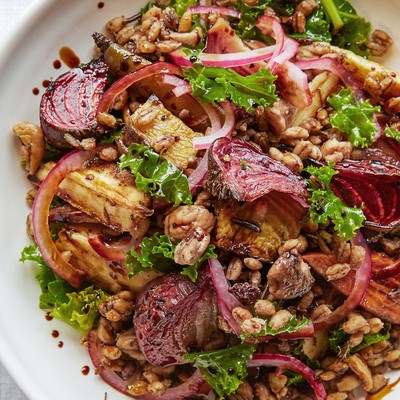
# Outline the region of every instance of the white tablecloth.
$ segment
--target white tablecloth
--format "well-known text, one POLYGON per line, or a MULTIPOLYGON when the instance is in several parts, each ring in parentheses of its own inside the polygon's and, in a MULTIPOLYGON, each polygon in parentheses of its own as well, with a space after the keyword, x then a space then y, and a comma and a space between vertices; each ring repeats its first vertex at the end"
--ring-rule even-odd
MULTIPOLYGON (((4 36, 11 26, 16 23, 19 17, 34 0, 0 0, 0 41, 4 40, 4 36)), ((27 400, 26 396, 22 393, 8 374, 0 362, 0 400, 27 400)))

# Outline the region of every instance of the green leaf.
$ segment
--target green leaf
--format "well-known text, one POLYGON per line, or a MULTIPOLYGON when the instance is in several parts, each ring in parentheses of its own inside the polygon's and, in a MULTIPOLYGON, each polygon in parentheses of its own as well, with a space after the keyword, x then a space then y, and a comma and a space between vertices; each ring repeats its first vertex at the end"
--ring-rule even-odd
POLYGON ((309 324, 309 319, 304 316, 299 320, 295 314, 293 314, 289 322, 285 326, 278 330, 274 330, 269 326, 269 322, 270 318, 263 318, 257 315, 258 318, 262 318, 266 321, 266 325, 265 329, 256 334, 241 334, 240 337, 243 341, 247 338, 255 338, 263 336, 273 336, 278 335, 284 333, 293 333, 298 331, 305 325, 309 324))
POLYGON ((37 245, 32 245, 24 248, 21 254, 20 262, 30 261, 34 262, 38 265, 39 269, 36 275, 42 291, 39 301, 39 307, 44 310, 51 311, 50 315, 69 324, 86 336, 95 323, 99 315, 98 307, 102 301, 106 299, 109 295, 105 292, 101 290, 95 290, 91 285, 81 291, 77 291, 64 280, 56 275, 42 258, 37 245))
MULTIPOLYGON (((145 237, 139 246, 141 250, 139 254, 133 247, 127 254, 126 265, 132 270, 131 275, 134 275, 146 269, 150 268, 163 273, 180 269, 183 267, 174 262, 174 254, 176 247, 165 234, 160 236, 157 232, 151 237, 145 237)), ((209 244, 206 250, 196 263, 192 265, 184 267, 180 274, 187 275, 194 283, 198 276, 198 270, 203 263, 205 261, 210 258, 218 258, 214 251, 215 245, 209 244)))
POLYGON ((99 306, 109 295, 101 289, 95 289, 92 285, 80 291, 68 293, 66 294, 68 301, 57 304, 56 305, 50 315, 62 321, 65 321, 79 331, 82 335, 86 337, 100 315, 98 310, 99 306))
POLYGON ((400 142, 400 134, 399 130, 391 128, 388 125, 385 129, 385 132, 386 136, 394 139, 400 142))
POLYGON ((217 394, 222 398, 235 392, 247 375, 247 362, 251 359, 256 348, 254 344, 246 343, 220 350, 186 354, 184 358, 186 361, 191 362, 198 368, 207 381, 214 389, 217 394))
POLYGON ((330 43, 332 39, 332 35, 330 31, 330 23, 326 20, 325 15, 324 8, 320 6, 315 9, 311 15, 307 18, 306 22, 305 31, 301 33, 293 33, 288 35, 298 39, 302 38, 305 39, 310 39, 313 41, 321 41, 330 43))
POLYGON ((377 128, 374 118, 374 113, 381 111, 379 106, 373 107, 369 100, 362 99, 356 104, 352 91, 348 88, 342 88, 338 93, 328 98, 328 103, 336 110, 330 118, 330 122, 332 126, 346 133, 348 137, 348 139, 354 147, 368 147, 376 140, 375 137, 377 128))
POLYGON ((242 76, 232 70, 219 67, 206 67, 199 63, 195 63, 192 68, 183 68, 184 78, 189 81, 195 96, 207 103, 218 103, 223 101, 229 99, 238 106, 243 107, 247 110, 258 105, 269 108, 278 98, 275 92, 276 88, 274 82, 276 78, 268 69, 261 68, 256 73, 246 76, 242 76))
MULTIPOLYGON (((354 347, 349 349, 348 354, 344 355, 346 356, 356 353, 365 348, 372 345, 380 342, 384 340, 388 340, 390 338, 390 334, 391 324, 386 323, 382 329, 377 333, 372 333, 364 334, 362 342, 358 345, 354 347)), ((340 354, 346 342, 350 339, 350 335, 344 331, 341 324, 338 330, 330 331, 329 336, 329 342, 331 350, 336 354, 340 354)))
POLYGON ((129 168, 134 176, 137 188, 145 192, 150 193, 151 196, 164 198, 168 202, 173 202, 175 207, 181 204, 192 204, 192 198, 187 178, 181 170, 152 150, 147 146, 134 143, 129 146, 127 153, 121 156, 118 164, 119 168, 129 168))
POLYGON ((176 11, 178 16, 181 17, 183 16, 189 6, 194 6, 197 4, 197 0, 172 0, 170 4, 170 6, 174 8, 176 11))
POLYGON ((333 192, 330 188, 331 178, 339 172, 334 169, 334 163, 328 163, 328 165, 319 168, 311 166, 304 169, 318 180, 318 185, 312 177, 307 181, 308 186, 308 190, 311 195, 309 199, 311 204, 310 209, 310 215, 313 221, 317 223, 327 223, 329 219, 333 222, 335 229, 339 235, 347 240, 351 239, 355 235, 355 231, 361 227, 364 220, 366 219, 361 208, 346 206, 333 192))

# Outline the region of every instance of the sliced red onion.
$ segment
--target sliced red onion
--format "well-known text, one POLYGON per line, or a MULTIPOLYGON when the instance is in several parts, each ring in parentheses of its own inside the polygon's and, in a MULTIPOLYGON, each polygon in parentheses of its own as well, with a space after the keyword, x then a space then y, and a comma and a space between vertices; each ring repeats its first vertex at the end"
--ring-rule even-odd
POLYGON ((234 127, 235 123, 235 116, 234 109, 231 103, 227 100, 223 102, 222 101, 221 106, 224 112, 225 116, 224 124, 221 128, 210 135, 205 136, 201 137, 197 137, 193 138, 194 148, 198 150, 201 149, 207 149, 211 144, 215 140, 222 137, 226 137, 230 135, 234 127))
POLYGON ((82 285, 84 280, 84 272, 75 268, 63 258, 53 241, 50 233, 48 220, 50 204, 57 191, 59 185, 69 173, 82 167, 86 161, 91 159, 96 155, 96 150, 91 151, 74 151, 63 157, 49 173, 40 186, 36 195, 32 210, 32 222, 35 240, 42 256, 45 261, 54 272, 73 286, 78 287, 82 285))
POLYGON ((302 70, 317 69, 322 70, 326 70, 333 73, 339 77, 345 85, 351 89, 354 93, 356 100, 365 99, 366 97, 363 91, 361 83, 355 79, 353 75, 338 61, 330 57, 324 57, 316 59, 311 60, 299 61, 293 63, 302 70))
POLYGON ((97 112, 99 113, 108 112, 117 96, 132 85, 142 80, 142 79, 161 74, 177 75, 182 76, 181 69, 175 65, 165 62, 157 62, 141 68, 125 75, 112 84, 103 95, 100 101, 97 112))
POLYGON ((123 237, 116 241, 109 238, 102 234, 97 234, 88 238, 88 242, 95 252, 105 259, 110 261, 121 262, 125 262, 126 258, 126 253, 133 247, 137 248, 139 244, 137 240, 130 236, 123 237))
POLYGON ((188 178, 189 187, 191 191, 192 195, 196 189, 202 185, 206 176, 208 172, 208 150, 207 150, 197 167, 188 178))
POLYGON ((233 294, 229 292, 229 285, 225 276, 224 270, 220 262, 216 259, 210 259, 208 260, 212 277, 213 283, 217 293, 218 299, 218 305, 222 315, 229 325, 237 335, 241 333, 241 329, 238 323, 234 319, 232 314, 232 310, 236 307, 244 307, 241 303, 233 294))
MULTIPOLYGON (((96 329, 89 331, 88 340, 88 351, 95 369, 103 380, 112 387, 121 393, 135 399, 142 400, 183 400, 204 390, 206 382, 198 370, 186 381, 180 385, 167 389, 163 395, 147 394, 136 396, 132 394, 128 391, 128 387, 131 382, 125 380, 110 367, 103 363, 102 345, 98 337, 96 329)), ((206 391, 212 391, 210 389, 206 391)))
POLYGON ((367 244, 361 232, 358 230, 356 236, 351 239, 351 244, 354 246, 361 246, 365 251, 365 256, 361 266, 356 270, 355 279, 352 291, 342 305, 337 308, 330 314, 322 322, 314 323, 315 331, 329 327, 338 323, 347 317, 349 313, 359 306, 365 295, 372 275, 372 267, 371 254, 367 244))
MULTIPOLYGON (((276 18, 267 15, 263 15, 258 18, 256 26, 263 34, 270 36, 275 39, 275 49, 268 64, 268 65, 272 72, 274 72, 277 63, 276 58, 281 55, 283 50, 284 44, 286 39, 284 31, 282 26, 276 18)), ((280 63, 283 63, 283 57, 280 63)))
MULTIPOLYGON (((234 53, 219 54, 217 53, 201 53, 198 57, 202 64, 209 67, 215 67, 232 68, 252 64, 258 62, 267 60, 271 58, 277 48, 276 45, 271 45, 260 48, 234 53)), ((191 67, 192 63, 186 58, 184 53, 178 50, 175 50, 168 55, 172 62, 177 65, 183 67, 191 67)))
POLYGON ((216 6, 206 6, 201 5, 197 6, 191 6, 187 8, 187 11, 192 14, 204 14, 217 13, 221 15, 232 16, 230 17, 240 18, 240 12, 234 9, 226 7, 216 6))
POLYGON ((327 394, 323 384, 318 379, 314 371, 301 361, 291 356, 282 354, 271 354, 255 353, 252 359, 247 363, 248 367, 277 367, 277 374, 280 375, 285 370, 289 370, 301 374, 311 386, 314 391, 316 400, 327 400, 327 394))
POLYGON ((294 57, 297 52, 299 47, 299 43, 295 40, 291 38, 285 36, 283 48, 283 51, 273 59, 278 64, 282 64, 287 61, 288 61, 293 57, 294 57))

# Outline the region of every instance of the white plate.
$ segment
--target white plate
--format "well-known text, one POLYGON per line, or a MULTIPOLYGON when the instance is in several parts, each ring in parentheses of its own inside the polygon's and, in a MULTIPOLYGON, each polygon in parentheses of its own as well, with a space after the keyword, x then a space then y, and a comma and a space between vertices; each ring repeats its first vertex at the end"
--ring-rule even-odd
MULTIPOLYGON (((38 123, 38 108, 40 97, 32 95, 32 89, 38 86, 43 94, 42 81, 59 75, 66 67, 60 71, 53 68, 53 61, 59 58, 58 51, 61 46, 70 46, 84 63, 90 60, 92 45, 91 33, 102 28, 109 18, 123 14, 127 16, 133 15, 145 1, 141 0, 104 0, 105 6, 101 9, 97 8, 98 0, 41 0, 34 5, 8 40, 0 56, 0 120, 3 140, 0 149, 1 194, 0 199, 0 297, 0 352, 1 360, 30 400, 104 400, 107 391, 107 400, 127 399, 105 384, 95 375, 92 366, 88 376, 82 376, 81 367, 91 364, 86 349, 79 345, 80 335, 68 326, 55 320, 48 323, 38 305, 39 288, 34 277, 34 269, 18 262, 21 250, 28 242, 25 230, 25 221, 28 209, 25 203, 25 193, 29 187, 23 170, 19 167, 18 144, 10 128, 18 122, 27 121, 38 123), (59 338, 53 338, 51 333, 54 329, 60 332, 59 338), (64 347, 58 348, 58 341, 63 341, 64 347)), ((395 46, 385 63, 395 69, 400 70, 400 32, 397 25, 400 12, 400 2, 396 0, 386 0, 380 3, 375 0, 352 0, 360 13, 372 21, 374 26, 386 29, 395 40, 395 46)), ((384 400, 394 400, 400 397, 400 386, 390 395, 384 400)))

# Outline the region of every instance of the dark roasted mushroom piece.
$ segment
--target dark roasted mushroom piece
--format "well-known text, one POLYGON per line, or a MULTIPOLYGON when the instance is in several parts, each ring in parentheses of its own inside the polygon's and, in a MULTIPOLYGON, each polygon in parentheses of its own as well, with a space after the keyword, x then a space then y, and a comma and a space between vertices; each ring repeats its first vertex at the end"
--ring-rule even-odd
POLYGON ((303 261, 302 257, 294 252, 286 252, 275 261, 271 267, 267 275, 269 291, 276 299, 291 299, 302 296, 311 290, 311 288, 315 280, 310 271, 309 265, 303 261))

